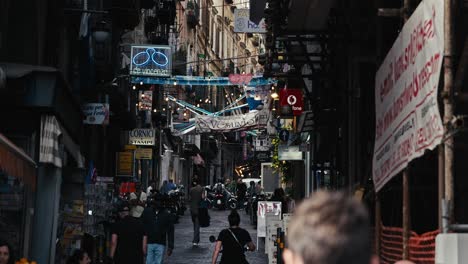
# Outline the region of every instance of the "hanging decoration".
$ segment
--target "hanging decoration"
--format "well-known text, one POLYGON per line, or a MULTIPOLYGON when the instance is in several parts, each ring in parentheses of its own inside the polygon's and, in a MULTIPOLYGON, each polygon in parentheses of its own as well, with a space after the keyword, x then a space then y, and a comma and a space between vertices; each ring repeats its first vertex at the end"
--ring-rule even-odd
POLYGON ((213 77, 191 76, 174 76, 170 78, 146 77, 137 77, 135 76, 130 79, 132 83, 154 84, 165 85, 183 85, 204 86, 208 85, 213 86, 230 86, 242 84, 249 86, 259 86, 275 84, 277 81, 273 79, 269 78, 265 78, 260 76, 252 77, 248 83, 244 82, 249 78, 240 78, 238 77, 230 78, 236 82, 234 84, 229 77, 213 77))

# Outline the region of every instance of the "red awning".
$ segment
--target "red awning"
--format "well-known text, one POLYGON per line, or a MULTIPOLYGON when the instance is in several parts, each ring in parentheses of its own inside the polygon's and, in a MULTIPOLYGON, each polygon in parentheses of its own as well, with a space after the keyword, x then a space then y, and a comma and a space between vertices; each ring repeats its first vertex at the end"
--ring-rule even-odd
POLYGON ((7 173, 7 174, 15 177, 21 180, 25 184, 29 184, 34 191, 36 185, 36 164, 27 154, 8 139, 4 135, 0 134, 0 169, 7 173))

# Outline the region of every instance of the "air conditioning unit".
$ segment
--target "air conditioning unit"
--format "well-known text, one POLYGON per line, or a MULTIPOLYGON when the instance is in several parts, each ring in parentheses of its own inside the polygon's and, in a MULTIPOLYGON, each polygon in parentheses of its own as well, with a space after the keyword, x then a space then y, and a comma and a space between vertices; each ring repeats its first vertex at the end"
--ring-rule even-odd
POLYGON ((459 264, 468 263, 468 250, 466 250, 468 247, 468 234, 464 233, 446 233, 437 235, 436 241, 435 264, 459 264))

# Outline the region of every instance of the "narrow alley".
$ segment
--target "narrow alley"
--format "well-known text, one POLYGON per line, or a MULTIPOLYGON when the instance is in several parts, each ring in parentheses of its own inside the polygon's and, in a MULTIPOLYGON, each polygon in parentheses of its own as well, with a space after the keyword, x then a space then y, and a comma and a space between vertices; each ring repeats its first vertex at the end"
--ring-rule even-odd
MULTIPOLYGON (((209 238, 212 234, 216 238, 221 230, 228 227, 227 218, 229 211, 210 210, 211 222, 209 227, 200 229, 200 243, 198 247, 192 247, 193 227, 191 220, 189 211, 187 210, 184 216, 181 217, 180 222, 175 228, 175 241, 174 250, 172 256, 166 258, 164 263, 171 264, 183 264, 188 263, 192 264, 196 263, 198 264, 211 263, 211 259, 214 247, 214 243, 209 242, 209 238)), ((259 242, 261 246, 257 245, 258 251, 245 253, 250 264, 263 264, 268 263, 267 255, 263 253, 264 247, 263 242, 259 242)), ((253 226, 249 224, 248 217, 245 213, 245 211, 239 211, 241 218, 241 227, 245 229, 250 233, 252 239, 256 244, 256 230, 253 226)), ((218 256, 218 261, 221 259, 218 256)))

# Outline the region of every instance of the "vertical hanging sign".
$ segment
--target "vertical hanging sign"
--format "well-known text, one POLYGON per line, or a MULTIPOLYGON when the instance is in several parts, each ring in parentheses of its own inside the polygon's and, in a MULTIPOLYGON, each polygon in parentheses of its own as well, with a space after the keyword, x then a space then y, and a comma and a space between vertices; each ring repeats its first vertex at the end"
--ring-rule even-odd
POLYGON ((139 110, 142 111, 148 111, 152 110, 153 92, 151 91, 139 91, 139 110))

